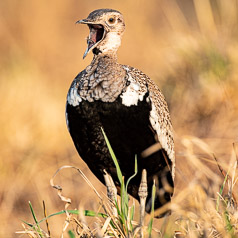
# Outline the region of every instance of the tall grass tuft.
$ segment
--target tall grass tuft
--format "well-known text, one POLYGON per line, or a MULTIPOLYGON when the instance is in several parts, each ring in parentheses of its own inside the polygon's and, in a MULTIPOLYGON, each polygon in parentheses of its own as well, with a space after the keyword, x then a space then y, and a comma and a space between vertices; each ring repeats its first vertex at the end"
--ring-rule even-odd
MULTIPOLYGON (((214 155, 206 144, 196 138, 183 140, 187 152, 183 162, 190 163, 191 169, 195 171, 195 176, 189 183, 187 188, 178 192, 173 199, 170 208, 172 211, 172 215, 165 218, 161 229, 155 228, 158 223, 154 218, 154 205, 152 202, 152 213, 145 218, 147 225, 144 230, 144 237, 224 237, 235 238, 238 234, 238 215, 236 198, 235 193, 238 178, 237 173, 237 157, 232 156, 229 166, 218 163, 217 159, 214 161, 214 155), (207 151, 204 155, 204 159, 209 162, 217 165, 223 177, 223 180, 210 169, 208 165, 201 163, 194 153, 194 146, 199 147, 203 150, 207 151)), ((116 206, 117 214, 113 214, 113 207, 110 199, 101 196, 90 183, 80 169, 76 168, 80 173, 89 185, 95 192, 95 197, 99 197, 98 207, 97 211, 81 209, 69 210, 68 208, 71 204, 71 200, 63 196, 61 186, 52 184, 53 187, 60 191, 59 195, 61 199, 66 205, 66 209, 62 211, 51 214, 39 220, 36 218, 36 214, 30 202, 29 204, 34 223, 23 222, 24 231, 17 233, 25 233, 32 237, 49 237, 49 233, 42 228, 45 221, 51 224, 51 220, 55 217, 65 214, 66 216, 62 231, 62 238, 68 232, 69 237, 141 237, 140 228, 139 223, 135 221, 135 216, 138 212, 133 199, 132 206, 129 201, 129 196, 127 192, 127 187, 129 182, 137 172, 137 166, 135 162, 135 172, 126 183, 108 139, 103 130, 102 130, 108 147, 118 172, 118 178, 121 183, 121 196, 113 201, 113 206, 116 206), (84 219, 91 216, 94 225, 89 223, 84 219)), ((155 196, 155 185, 153 185, 152 192, 152 199, 154 202, 155 196)), ((70 166, 64 166, 64 168, 70 168, 70 166)), ((62 170, 60 168, 57 172, 62 170)), ((180 176, 183 176, 181 172, 180 176)))
MULTIPOLYGON (((108 139, 103 129, 102 128, 102 132, 109 150, 111 156, 114 162, 117 171, 117 175, 121 185, 121 189, 120 199, 116 199, 113 201, 108 198, 106 202, 104 201, 93 186, 80 169, 76 168, 72 166, 64 166, 58 169, 51 180, 51 186, 58 190, 58 195, 63 202, 65 202, 65 210, 55 213, 45 217, 39 221, 36 218, 36 216, 30 201, 29 204, 32 215, 34 219, 34 223, 31 223, 23 221, 29 228, 25 228, 25 232, 21 232, 28 234, 33 232, 35 236, 46 237, 50 236, 39 226, 45 221, 47 224, 47 228, 49 232, 48 221, 49 218, 63 214, 66 214, 65 226, 62 232, 62 238, 64 233, 69 226, 69 224, 74 224, 76 230, 78 230, 80 226, 83 231, 75 233, 73 230, 68 229, 68 233, 69 237, 83 237, 82 234, 90 233, 90 237, 94 237, 98 234, 109 236, 115 235, 117 237, 138 237, 139 226, 138 222, 134 222, 135 206, 134 200, 131 206, 129 203, 129 195, 127 192, 127 188, 131 179, 136 176, 138 171, 137 166, 137 158, 135 155, 135 163, 134 174, 130 177, 126 183, 125 182, 119 165, 115 155, 108 139), (97 212, 89 210, 68 210, 67 208, 71 203, 71 199, 63 196, 61 186, 55 185, 53 181, 58 172, 66 168, 78 169, 78 171, 100 199, 104 212, 97 212), (86 226, 80 225, 83 223, 71 215, 88 216, 94 217, 96 221, 100 218, 104 219, 98 224, 99 230, 93 231, 84 230, 86 226), (113 208, 109 206, 110 202, 113 202, 113 206, 116 206, 117 214, 113 214, 112 210, 113 208)), ((148 228, 148 235, 151 237, 154 212, 155 186, 154 184, 152 192, 152 210, 151 217, 148 228)), ((44 211, 46 214, 45 208, 44 204, 44 211)))

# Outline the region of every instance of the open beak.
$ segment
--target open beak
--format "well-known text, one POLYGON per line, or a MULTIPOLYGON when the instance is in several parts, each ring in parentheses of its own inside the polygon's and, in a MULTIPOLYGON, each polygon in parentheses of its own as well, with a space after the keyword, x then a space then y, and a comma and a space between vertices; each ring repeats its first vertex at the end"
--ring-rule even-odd
POLYGON ((87 39, 87 43, 88 45, 86 50, 83 56, 83 60, 87 55, 87 54, 97 46, 99 42, 100 42, 104 39, 106 34, 106 30, 104 28, 102 24, 98 24, 94 22, 89 19, 84 19, 76 22, 76 24, 87 24, 89 28, 90 32, 90 33, 87 39))

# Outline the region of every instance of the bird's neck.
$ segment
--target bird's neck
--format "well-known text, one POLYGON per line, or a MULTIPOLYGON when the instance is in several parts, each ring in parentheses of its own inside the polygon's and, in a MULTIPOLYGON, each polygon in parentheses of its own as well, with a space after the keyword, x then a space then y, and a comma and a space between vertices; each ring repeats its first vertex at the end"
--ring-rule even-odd
POLYGON ((93 59, 91 63, 86 69, 87 72, 90 73, 94 73, 95 71, 103 73, 104 72, 113 72, 124 71, 123 67, 117 61, 117 54, 113 52, 114 53, 105 53, 107 54, 101 53, 97 55, 94 55, 93 59))
MULTIPOLYGON (((103 101, 104 102, 111 102, 115 101, 125 87, 126 82, 125 77, 126 79, 126 71, 121 64, 117 63, 117 59, 116 54, 101 54, 99 55, 95 55, 90 65, 85 69, 87 77, 86 84, 88 83, 93 96, 94 97, 103 101)), ((86 92, 86 95, 88 92, 88 88, 86 92)), ((82 90, 81 93, 82 95, 82 90)))
POLYGON ((94 57, 91 64, 93 63, 94 64, 106 65, 110 63, 111 64, 118 64, 117 61, 117 52, 112 52, 108 53, 101 53, 97 55, 94 55, 94 57))

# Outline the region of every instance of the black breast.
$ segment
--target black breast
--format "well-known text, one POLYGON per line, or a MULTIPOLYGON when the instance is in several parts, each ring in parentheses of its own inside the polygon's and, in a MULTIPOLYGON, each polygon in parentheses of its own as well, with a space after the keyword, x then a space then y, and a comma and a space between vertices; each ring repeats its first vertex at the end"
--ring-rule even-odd
MULTIPOLYGON (((145 99, 149 96, 146 94, 143 101, 139 101, 137 105, 128 107, 123 105, 120 96, 115 102, 103 102, 99 100, 93 102, 83 101, 76 107, 67 104, 66 111, 68 118, 68 124, 71 135, 78 152, 81 157, 96 176, 104 183, 103 172, 104 168, 110 174, 117 185, 119 185, 114 164, 108 150, 101 129, 103 128, 110 142, 118 161, 126 181, 134 172, 135 155, 137 155, 138 161, 138 173, 136 177, 131 180, 131 184, 128 188, 128 192, 133 196, 138 199, 138 190, 143 167, 147 170, 148 177, 149 195, 150 193, 153 179, 156 174, 159 180, 164 168, 168 167, 163 156, 162 150, 159 151, 146 158, 141 158, 141 152, 156 142, 155 136, 155 132, 151 127, 149 117, 151 106, 145 99)), ((167 176, 170 184, 173 186, 172 178, 169 171, 167 176)), ((165 200, 169 202, 171 194, 167 194, 165 200)), ((160 207, 162 202, 157 201, 158 204, 154 207, 160 207)))

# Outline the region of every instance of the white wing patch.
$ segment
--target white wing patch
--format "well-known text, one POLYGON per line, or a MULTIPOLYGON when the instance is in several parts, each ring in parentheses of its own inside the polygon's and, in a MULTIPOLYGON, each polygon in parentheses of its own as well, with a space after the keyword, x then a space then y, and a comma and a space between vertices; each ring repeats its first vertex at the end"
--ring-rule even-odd
POLYGON ((79 104, 82 100, 82 99, 78 93, 78 89, 74 86, 76 86, 75 83, 74 84, 70 89, 67 96, 67 100, 68 104, 73 105, 71 106, 75 106, 79 105, 79 104))
POLYGON ((121 96, 122 100, 122 104, 124 104, 126 106, 138 105, 138 102, 139 100, 142 101, 144 96, 146 92, 142 92, 139 83, 134 80, 128 72, 129 77, 128 80, 130 83, 130 84, 126 89, 126 90, 121 96))

